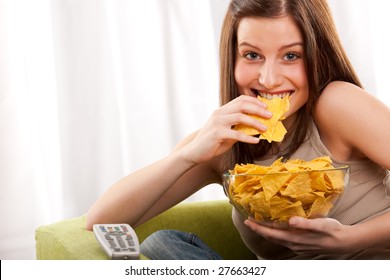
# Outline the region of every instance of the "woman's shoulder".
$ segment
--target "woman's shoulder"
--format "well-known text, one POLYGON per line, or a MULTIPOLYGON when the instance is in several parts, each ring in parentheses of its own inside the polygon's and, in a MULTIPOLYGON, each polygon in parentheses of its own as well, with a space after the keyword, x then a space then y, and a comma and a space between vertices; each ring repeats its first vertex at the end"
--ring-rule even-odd
POLYGON ((326 118, 331 120, 337 118, 343 117, 343 121, 347 121, 356 122, 356 117, 363 118, 371 118, 373 111, 378 110, 382 111, 388 109, 385 104, 364 89, 348 82, 340 81, 335 81, 328 84, 321 93, 319 98, 316 104, 314 113, 316 118, 318 117, 326 115, 326 118))
POLYGON ((354 124, 356 112, 363 110, 357 108, 362 105, 353 105, 355 99, 362 95, 363 95, 363 90, 355 85, 345 82, 336 81, 329 84, 322 92, 317 102, 314 112, 314 120, 319 131, 322 141, 334 156, 340 160, 347 160, 351 159, 355 149, 350 140, 352 136, 351 135, 356 133, 354 124))
POLYGON ((343 121, 353 120, 353 115, 356 115, 356 110, 367 105, 367 101, 373 98, 372 96, 363 89, 353 84, 347 82, 341 81, 335 81, 330 83, 325 87, 320 96, 317 102, 315 109, 315 118, 320 118, 325 117, 329 121, 338 120, 341 116, 343 119, 343 121))
POLYGON ((381 143, 388 141, 388 137, 383 134, 383 127, 388 126, 389 112, 384 104, 363 89, 350 83, 337 81, 329 84, 322 92, 314 110, 314 120, 319 130, 322 140, 330 150, 342 160, 357 158, 371 157, 376 152, 367 148, 367 143, 377 138, 381 143))
POLYGON ((365 90, 353 84, 347 82, 341 81, 333 81, 327 85, 321 93, 318 102, 320 106, 324 105, 325 106, 330 104, 334 106, 335 105, 340 104, 341 106, 346 105, 345 102, 351 102, 358 96, 355 94, 369 94, 365 90))

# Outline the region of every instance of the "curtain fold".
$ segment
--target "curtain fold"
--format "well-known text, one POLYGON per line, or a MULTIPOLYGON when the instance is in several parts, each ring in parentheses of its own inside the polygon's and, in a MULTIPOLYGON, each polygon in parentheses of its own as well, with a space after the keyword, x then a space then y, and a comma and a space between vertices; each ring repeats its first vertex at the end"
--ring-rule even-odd
POLYGON ((32 229, 39 223, 45 223, 63 217, 61 173, 61 164, 56 81, 54 73, 54 61, 50 1, 2 1, 0 6, 1 34, 0 41, 1 49, 0 54, 1 58, 0 69, 1 76, 0 93, 0 124, 1 136, 0 145, 1 153, 0 166, 1 189, 0 196, 0 211, 4 213, 1 226, 0 255, 1 259, 17 257, 19 252, 23 257, 23 249, 33 250, 33 234, 32 229))
MULTIPOLYGON (((220 28, 229 0, 156 0, 140 1, 118 0, 0 0, 0 130, 2 134, 0 142, 0 210, 4 215, 0 237, 0 259, 34 259, 34 231, 37 226, 84 214, 101 193, 121 177, 168 154, 174 145, 187 134, 201 127, 218 104, 218 48, 220 28)), ((377 17, 379 1, 370 6, 371 14, 366 12, 366 1, 349 1, 330 1, 343 42, 366 88, 389 102, 384 76, 376 73, 384 72, 380 65, 388 66, 382 40, 389 37, 379 30, 377 17)), ((192 200, 219 199, 224 196, 221 188, 210 186, 189 199, 192 200)))

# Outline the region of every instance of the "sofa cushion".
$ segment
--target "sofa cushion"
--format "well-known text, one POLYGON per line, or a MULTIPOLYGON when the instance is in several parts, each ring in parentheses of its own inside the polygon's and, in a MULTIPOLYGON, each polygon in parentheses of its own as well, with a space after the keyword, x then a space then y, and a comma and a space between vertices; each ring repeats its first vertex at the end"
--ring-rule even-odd
MULTIPOLYGON (((204 240, 207 244, 221 255, 225 259, 253 259, 256 257, 246 248, 232 222, 231 217, 231 205, 225 200, 220 201, 200 202, 184 202, 170 209, 140 226, 135 229, 141 242, 152 233, 161 229, 175 229, 194 233, 204 240)), ((73 259, 71 260, 84 259, 92 260, 99 259, 108 259, 95 238, 94 233, 85 229, 86 221, 86 215, 82 216, 63 220, 53 224, 41 226, 36 230, 36 255, 37 259, 73 259)))

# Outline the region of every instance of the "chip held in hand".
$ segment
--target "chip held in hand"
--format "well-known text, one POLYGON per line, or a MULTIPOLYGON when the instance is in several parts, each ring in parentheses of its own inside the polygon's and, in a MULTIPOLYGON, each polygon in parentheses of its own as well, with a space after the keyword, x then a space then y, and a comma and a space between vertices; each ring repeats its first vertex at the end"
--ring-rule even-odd
POLYGON ((282 122, 281 121, 285 118, 284 115, 289 109, 290 106, 288 94, 286 97, 280 98, 267 99, 259 96, 257 98, 267 105, 267 110, 273 113, 271 119, 265 119, 254 115, 250 115, 250 116, 266 125, 268 128, 265 132, 261 133, 256 129, 245 125, 239 124, 234 127, 235 130, 240 131, 246 134, 251 136, 260 134, 260 139, 265 139, 270 143, 273 141, 278 142, 282 141, 287 131, 282 122))

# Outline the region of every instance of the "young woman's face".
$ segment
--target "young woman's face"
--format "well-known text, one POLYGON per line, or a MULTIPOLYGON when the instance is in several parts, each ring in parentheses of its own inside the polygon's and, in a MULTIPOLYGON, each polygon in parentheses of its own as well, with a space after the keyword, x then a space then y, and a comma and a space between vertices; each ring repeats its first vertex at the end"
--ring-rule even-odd
POLYGON ((235 68, 235 78, 240 94, 245 95, 256 96, 260 95, 269 99, 286 95, 290 95, 290 110, 286 113, 286 118, 292 115, 305 104, 308 98, 308 85, 304 62, 304 51, 302 35, 295 23, 288 17, 272 18, 252 17, 242 19, 239 24, 237 32, 237 40, 238 50, 235 68))

